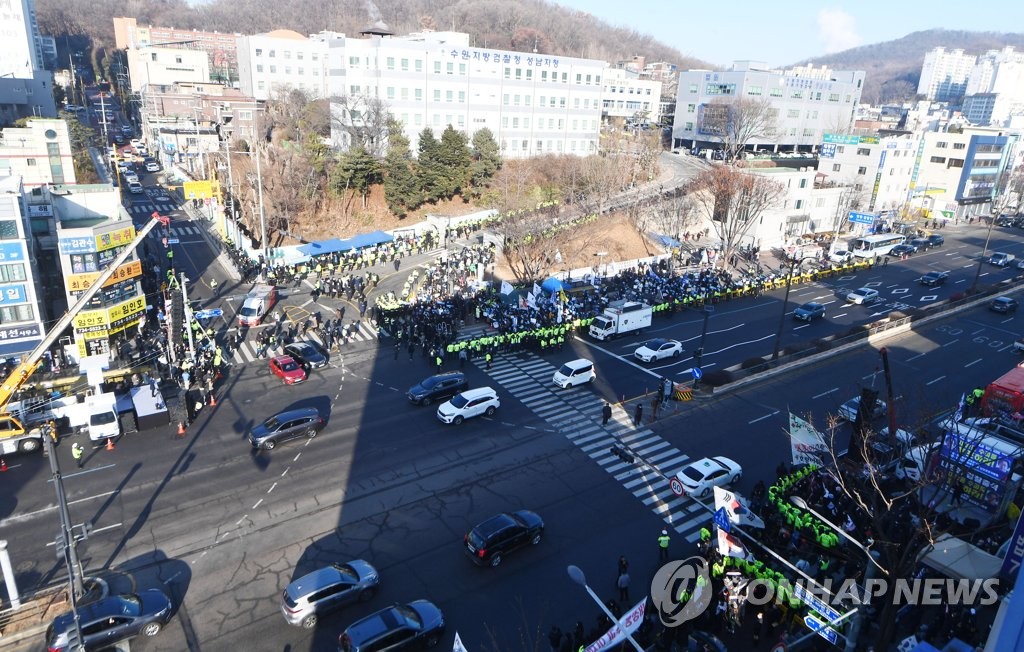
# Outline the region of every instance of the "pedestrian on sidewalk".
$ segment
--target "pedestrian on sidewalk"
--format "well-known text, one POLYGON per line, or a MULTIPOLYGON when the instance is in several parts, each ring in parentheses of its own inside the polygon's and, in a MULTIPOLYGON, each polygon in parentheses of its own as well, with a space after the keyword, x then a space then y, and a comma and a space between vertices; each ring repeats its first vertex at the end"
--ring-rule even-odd
POLYGON ((637 402, 634 414, 634 426, 639 427, 642 422, 643 408, 642 403, 637 402))
POLYGON ((75 442, 72 446, 71 450, 73 458, 77 466, 80 470, 83 466, 84 460, 84 449, 79 442, 75 442))
POLYGON ((609 403, 606 401, 602 409, 602 426, 607 425, 612 415, 612 409, 609 403))

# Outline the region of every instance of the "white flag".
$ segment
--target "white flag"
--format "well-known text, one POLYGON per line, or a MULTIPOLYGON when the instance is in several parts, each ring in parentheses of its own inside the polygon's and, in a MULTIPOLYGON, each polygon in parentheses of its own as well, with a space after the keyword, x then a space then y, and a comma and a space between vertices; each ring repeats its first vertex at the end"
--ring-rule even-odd
POLYGON ((466 648, 462 642, 458 632, 456 632, 454 642, 453 648, 452 652, 467 652, 466 648))
POLYGON ((506 295, 511 294, 514 290, 513 286, 507 281, 503 280, 501 284, 500 289, 501 294, 506 295))
POLYGON ((728 517, 731 523, 744 527, 765 528, 764 521, 750 510, 748 501, 739 494, 716 486, 714 487, 715 509, 723 509, 728 517))
POLYGON ((536 297, 541 295, 541 287, 535 282, 533 285, 533 293, 536 297))
POLYGON ((825 465, 829 459, 829 448, 823 435, 812 427, 808 422, 790 413, 790 423, 789 434, 791 441, 792 463, 795 465, 812 464, 825 465))
POLYGON ((527 292, 527 305, 531 308, 537 308, 536 302, 536 298, 533 292, 527 292))

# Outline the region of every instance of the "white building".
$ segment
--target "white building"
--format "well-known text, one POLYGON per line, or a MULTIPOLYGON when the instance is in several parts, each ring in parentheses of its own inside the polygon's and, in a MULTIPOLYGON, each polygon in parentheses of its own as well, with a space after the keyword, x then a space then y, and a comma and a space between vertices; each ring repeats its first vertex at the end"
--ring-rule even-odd
POLYGON ((0 241, 0 358, 8 359, 30 351, 41 342, 45 330, 36 271, 37 267, 26 212, 23 189, 20 176, 0 176, 0 231, 4 234, 0 241))
POLYGON ((29 120, 23 128, 10 127, 0 131, 0 177, 12 175, 18 176, 21 184, 30 190, 43 186, 58 184, 73 184, 77 182, 67 123, 62 120, 40 118, 29 120))
MULTIPOLYGON (((504 157, 513 158, 553 153, 590 154, 598 150, 602 105, 602 85, 607 63, 596 60, 509 51, 469 46, 469 34, 453 32, 426 32, 397 37, 382 32, 332 41, 330 55, 330 94, 348 105, 350 112, 367 98, 379 99, 402 125, 415 153, 420 133, 429 126, 437 137, 448 125, 470 136, 485 126, 493 133, 504 157)), ((344 148, 346 134, 335 121, 331 138, 344 148)), ((337 116, 340 102, 335 102, 331 109, 337 116)))
POLYGON ((0 50, 0 123, 8 123, 26 116, 57 117, 56 108, 53 96, 52 74, 45 70, 40 38, 36 20, 34 0, 7 0, 0 4, 0 42, 4 43, 0 50))
POLYGON ((311 98, 322 98, 328 96, 328 52, 334 41, 344 41, 344 34, 326 31, 306 37, 292 30, 281 29, 266 33, 239 37, 237 49, 240 88, 244 93, 261 101, 277 97, 281 93, 293 89, 301 90, 311 98))
POLYGON ((661 117, 661 98, 662 83, 656 80, 640 78, 639 74, 626 69, 610 68, 605 71, 603 81, 602 114, 605 119, 620 119, 639 124, 659 124, 661 117))
POLYGON ((934 101, 956 101, 966 93, 968 78, 976 61, 976 57, 965 53, 962 49, 947 50, 942 47, 937 47, 925 54, 918 87, 917 94, 934 101))
POLYGON ((694 148, 716 148, 722 143, 711 125, 717 123, 705 120, 720 107, 740 99, 767 100, 773 109, 777 133, 771 138, 752 139, 747 148, 760 149, 813 150, 821 143, 825 133, 843 132, 848 130, 860 99, 865 75, 864 71, 833 71, 827 68, 797 67, 784 70, 773 70, 758 62, 740 61, 727 71, 689 70, 680 73, 673 129, 673 145, 694 148))
POLYGON ((163 86, 183 82, 201 83, 210 81, 210 67, 207 52, 200 50, 188 50, 165 47, 143 46, 139 48, 130 48, 126 51, 132 92, 142 92, 147 86, 154 85, 163 86))
POLYGON ((967 84, 963 107, 965 116, 972 124, 987 125, 1005 125, 1012 116, 1024 114, 1024 52, 1016 52, 1013 47, 1007 47, 1001 50, 991 50, 980 56, 971 70, 967 84))
POLYGON ((826 134, 821 147, 817 171, 825 175, 828 185, 836 184, 853 188, 861 200, 862 210, 869 211, 896 210, 906 203, 912 182, 920 143, 920 136, 908 134, 867 136, 826 134))

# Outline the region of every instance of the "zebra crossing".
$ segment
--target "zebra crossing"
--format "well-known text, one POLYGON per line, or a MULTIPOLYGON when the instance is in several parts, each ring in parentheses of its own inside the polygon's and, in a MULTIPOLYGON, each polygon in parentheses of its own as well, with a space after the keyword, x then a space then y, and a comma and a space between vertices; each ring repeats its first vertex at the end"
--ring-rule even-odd
MULTIPOLYGON (((187 236, 194 236, 199 237, 201 233, 198 227, 182 224, 177 224, 173 223, 170 227, 170 237, 175 238, 179 238, 187 236)), ((150 231, 147 237, 154 239, 161 239, 166 236, 166 230, 161 228, 150 231)))
MULTIPOLYGON (((258 355, 259 346, 255 337, 250 337, 239 346, 233 353, 233 359, 236 364, 243 364, 261 359, 267 359, 280 353, 280 348, 267 351, 262 356, 258 355)), ((377 331, 373 326, 365 321, 361 321, 356 330, 349 338, 348 344, 342 346, 342 350, 356 342, 375 342, 378 336, 377 331)), ((326 350, 326 345, 318 333, 311 330, 305 334, 304 338, 312 341, 326 350)))
POLYGON ((581 388, 564 390, 552 384, 552 376, 556 369, 554 365, 532 354, 524 356, 502 356, 492 361, 491 370, 482 370, 537 415, 556 428, 672 528, 692 544, 699 539, 699 531, 711 517, 710 507, 694 498, 676 496, 669 487, 669 479, 691 459, 648 428, 635 428, 629 415, 620 407, 613 408, 613 416, 606 427, 601 425, 601 412, 604 402, 591 392, 581 388), (610 452, 610 446, 624 444, 634 454, 646 461, 628 465, 610 452))
POLYGON ((180 208, 176 203, 163 203, 159 204, 134 204, 125 208, 130 214, 144 216, 148 216, 152 214, 154 210, 162 215, 168 214, 180 208))

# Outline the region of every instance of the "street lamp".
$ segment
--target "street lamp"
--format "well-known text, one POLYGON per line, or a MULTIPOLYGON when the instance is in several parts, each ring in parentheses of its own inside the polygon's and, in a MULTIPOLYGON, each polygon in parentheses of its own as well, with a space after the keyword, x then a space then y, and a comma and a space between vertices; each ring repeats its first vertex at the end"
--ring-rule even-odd
MULTIPOLYGON (((808 512, 830 527, 838 534, 842 536, 855 547, 864 552, 870 564, 866 566, 864 575, 865 593, 868 600, 870 599, 870 584, 874 577, 874 571, 876 567, 888 576, 889 571, 880 565, 873 553, 869 548, 851 536, 842 528, 838 526, 810 507, 801 496, 790 496, 790 500, 795 506, 808 512)), ((850 631, 847 635, 845 652, 856 652, 857 640, 866 616, 866 609, 858 609, 857 616, 852 623, 850 631)))
MULTIPOLYGON (((714 313, 714 307, 706 305, 702 307, 703 317, 703 322, 701 335, 698 348, 694 352, 693 356, 695 363, 694 368, 699 370, 701 369, 703 352, 708 325, 709 316, 714 313)), ((695 373, 692 389, 698 389, 699 379, 695 373)))
POLYGON ((792 278, 794 270, 799 268, 805 261, 816 257, 814 256, 805 256, 800 258, 789 256, 790 264, 787 277, 783 304, 774 344, 772 359, 774 361, 778 360, 781 344, 781 340, 788 308, 788 303, 792 282, 792 278))
POLYGON ((608 609, 607 607, 587 584, 585 575, 581 569, 574 565, 569 565, 567 568, 568 575, 573 581, 583 587, 608 618, 615 624, 616 629, 626 636, 626 638, 633 646, 637 652, 644 652, 644 648, 640 646, 634 638, 626 630, 623 626, 621 620, 616 618, 608 609))

